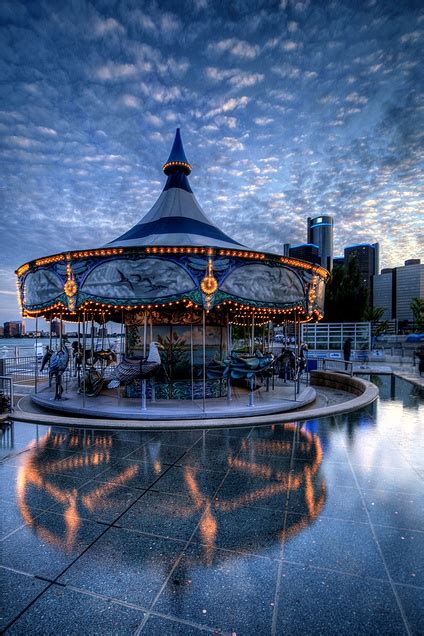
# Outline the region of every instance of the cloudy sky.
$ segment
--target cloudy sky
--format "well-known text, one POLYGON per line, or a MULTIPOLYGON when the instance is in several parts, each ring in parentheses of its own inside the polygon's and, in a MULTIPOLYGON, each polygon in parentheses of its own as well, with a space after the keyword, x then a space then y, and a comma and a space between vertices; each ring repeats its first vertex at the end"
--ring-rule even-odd
POLYGON ((419 1, 381 0, 332 2, 315 0, 186 0, 153 2, 138 0, 1 1, 0 6, 0 91, 0 321, 18 317, 13 269, 31 259, 64 250, 100 246, 120 235, 147 212, 160 193, 165 180, 160 168, 167 158, 176 128, 180 125, 187 157, 193 165, 191 184, 199 202, 212 220, 238 241, 258 249, 281 252, 283 242, 305 242, 307 215, 332 214, 335 218, 335 254, 348 244, 380 241, 382 266, 395 266, 422 254, 423 79, 420 55, 424 46, 424 12, 419 1))

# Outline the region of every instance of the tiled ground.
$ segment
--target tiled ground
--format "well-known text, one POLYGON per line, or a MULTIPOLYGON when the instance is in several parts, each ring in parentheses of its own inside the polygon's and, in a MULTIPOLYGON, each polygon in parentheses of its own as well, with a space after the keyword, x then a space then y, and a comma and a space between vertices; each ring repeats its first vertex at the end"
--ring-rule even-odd
POLYGON ((0 472, 1 517, 0 522, 0 629, 12 634, 198 634, 205 633, 248 634, 424 634, 424 400, 418 389, 400 380, 379 376, 381 401, 359 413, 307 422, 242 429, 169 432, 89 431, 17 424, 2 437, 0 472))

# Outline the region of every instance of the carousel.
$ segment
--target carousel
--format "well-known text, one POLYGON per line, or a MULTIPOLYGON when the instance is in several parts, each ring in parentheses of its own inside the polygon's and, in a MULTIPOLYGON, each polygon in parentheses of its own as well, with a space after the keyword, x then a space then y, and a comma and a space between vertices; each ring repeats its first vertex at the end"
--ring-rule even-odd
MULTIPOLYGON (((50 323, 50 342, 41 366, 36 365, 33 400, 44 407, 81 414, 109 416, 113 418, 156 418, 160 409, 170 418, 179 410, 192 418, 190 407, 204 415, 235 410, 234 393, 247 394, 247 409, 266 408, 254 398, 262 391, 276 396, 267 400, 276 413, 281 406, 275 374, 277 361, 272 351, 272 335, 274 326, 289 325, 298 343, 300 323, 322 319, 325 283, 329 275, 322 267, 292 258, 251 249, 231 238, 210 221, 195 198, 188 179, 192 169, 185 154, 178 128, 170 155, 162 168, 167 178, 163 191, 150 211, 133 227, 104 246, 92 249, 70 251, 41 258, 24 264, 16 272, 19 298, 24 318, 42 318, 50 323), (118 347, 112 346, 106 335, 112 324, 118 331, 118 347), (64 323, 73 323, 76 335, 72 343, 65 338, 64 323)), ((296 346, 282 362, 292 361, 283 385, 293 383, 295 403, 299 394, 300 346, 296 346)))

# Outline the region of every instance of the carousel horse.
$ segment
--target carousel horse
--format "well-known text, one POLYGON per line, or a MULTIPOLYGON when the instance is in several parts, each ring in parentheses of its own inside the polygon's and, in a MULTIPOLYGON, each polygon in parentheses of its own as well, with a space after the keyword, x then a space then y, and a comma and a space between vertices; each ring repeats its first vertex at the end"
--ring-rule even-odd
POLYGON ((276 366, 278 376, 286 382, 287 379, 296 381, 306 368, 308 346, 304 343, 300 346, 299 355, 296 356, 295 352, 284 347, 277 359, 276 366))
POLYGON ((71 347, 72 345, 72 355, 74 362, 74 376, 76 376, 78 371, 79 373, 83 365, 84 357, 85 359, 85 363, 88 364, 90 360, 91 356, 91 349, 84 349, 78 341, 73 341, 71 347))
POLYGON ((72 344, 74 364, 74 375, 81 371, 83 364, 84 356, 86 365, 90 364, 94 366, 99 361, 102 366, 105 362, 107 367, 112 363, 117 361, 116 353, 111 349, 105 349, 94 351, 93 355, 91 349, 84 349, 81 344, 75 341, 72 344))
POLYGON ((62 349, 52 354, 49 360, 49 386, 51 386, 52 377, 55 376, 56 386, 54 400, 60 400, 63 392, 62 380, 62 376, 66 369, 69 362, 69 351, 66 345, 63 345, 62 349))
POLYGON ((256 375, 262 375, 271 369, 275 361, 273 353, 263 355, 259 352, 252 355, 244 355, 233 352, 228 357, 222 361, 213 361, 208 365, 207 374, 209 378, 253 379, 256 375))
POLYGON ((103 378, 108 381, 107 387, 111 389, 116 388, 122 384, 126 385, 136 378, 146 379, 152 377, 158 373, 162 366, 160 355, 158 349, 158 342, 151 342, 148 357, 139 359, 135 358, 131 359, 124 357, 120 363, 113 367, 106 367, 103 378))
POLYGON ((276 366, 277 372, 278 377, 286 382, 288 378, 288 380, 293 380, 295 376, 296 370, 296 357, 295 353, 291 349, 283 348, 280 354, 277 358, 276 366))
POLYGON ((106 366, 108 366, 112 363, 117 361, 117 357, 115 352, 111 349, 103 349, 94 352, 92 359, 92 363, 94 366, 97 362, 106 363, 106 366))
POLYGON ((308 346, 306 343, 302 343, 300 347, 298 362, 298 370, 299 374, 303 373, 305 370, 307 366, 307 358, 308 346))

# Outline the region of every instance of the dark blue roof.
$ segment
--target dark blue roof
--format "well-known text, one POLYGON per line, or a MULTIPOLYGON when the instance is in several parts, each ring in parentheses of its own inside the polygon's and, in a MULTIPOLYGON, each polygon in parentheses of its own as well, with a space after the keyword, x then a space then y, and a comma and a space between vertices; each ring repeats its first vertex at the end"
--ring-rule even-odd
POLYGON ((163 168, 167 178, 166 184, 159 198, 148 213, 133 227, 112 242, 107 246, 116 245, 134 247, 150 245, 201 245, 213 247, 231 248, 244 246, 224 233, 209 220, 199 205, 194 196, 187 177, 191 170, 191 166, 187 161, 181 141, 180 130, 177 129, 173 145, 167 162, 163 168))
POLYGON ((176 217, 165 217, 149 223, 140 223, 136 225, 124 234, 114 241, 121 241, 139 239, 152 235, 170 234, 179 233, 183 234, 202 235, 202 236, 241 246, 241 244, 231 238, 215 226, 190 218, 180 216, 176 217))
POLYGON ((172 188, 180 188, 188 192, 193 193, 187 177, 181 170, 177 170, 171 173, 168 177, 164 189, 164 191, 168 190, 172 188))
POLYGON ((188 161, 185 154, 181 138, 180 132, 180 128, 177 128, 173 145, 169 156, 167 161, 163 167, 164 172, 168 175, 176 169, 182 170, 185 174, 189 174, 191 171, 191 166, 188 161))

